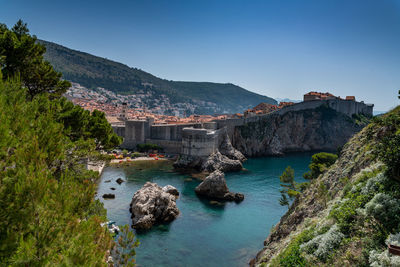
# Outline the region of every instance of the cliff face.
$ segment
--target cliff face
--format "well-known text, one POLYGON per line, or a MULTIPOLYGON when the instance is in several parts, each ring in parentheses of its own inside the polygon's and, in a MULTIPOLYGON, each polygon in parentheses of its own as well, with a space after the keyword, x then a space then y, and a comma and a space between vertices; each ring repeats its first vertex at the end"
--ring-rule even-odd
POLYGON ((399 167, 400 123, 400 107, 390 119, 382 118, 380 122, 373 122, 357 134, 344 146, 340 156, 333 165, 316 179, 312 180, 306 188, 295 200, 288 211, 270 233, 264 244, 264 248, 249 265, 255 266, 400 266, 400 257, 388 253, 388 244, 400 245, 400 181, 390 173, 390 166, 380 161, 382 153, 383 140, 389 140, 390 144, 383 154, 397 153, 392 157, 391 166, 396 162, 399 167))
POLYGON ((349 117, 323 106, 319 108, 299 111, 291 111, 282 115, 278 114, 273 114, 258 121, 249 123, 235 128, 233 138, 233 146, 247 156, 280 155, 286 152, 297 152, 318 150, 333 151, 346 143, 350 137, 362 129, 364 125, 359 124, 349 117))

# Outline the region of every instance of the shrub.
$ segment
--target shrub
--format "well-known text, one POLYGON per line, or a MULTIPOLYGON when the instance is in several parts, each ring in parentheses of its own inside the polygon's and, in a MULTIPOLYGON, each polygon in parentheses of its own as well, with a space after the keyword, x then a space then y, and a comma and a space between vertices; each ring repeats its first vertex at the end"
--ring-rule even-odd
POLYGON ((372 250, 369 255, 369 263, 371 267, 387 267, 400 266, 400 256, 395 256, 389 255, 388 251, 378 252, 376 250, 372 250))
POLYGON ((366 214, 375 218, 379 222, 384 225, 384 227, 390 230, 398 229, 400 221, 400 200, 394 198, 384 193, 378 193, 374 198, 365 205, 365 210, 366 214))
POLYGON ((148 152, 154 150, 162 150, 162 147, 156 144, 146 143, 144 144, 138 144, 137 146, 137 150, 140 152, 148 152))
POLYGON ((135 152, 131 154, 132 159, 133 158, 139 157, 142 155, 138 152, 135 152))
POLYGON ((337 225, 334 225, 325 233, 316 237, 304 244, 300 246, 301 250, 307 252, 308 254, 312 254, 321 260, 325 262, 328 256, 332 254, 333 250, 337 248, 341 242, 344 237, 344 233, 341 233, 337 225))
POLYGON ((393 234, 389 235, 389 236, 386 241, 387 246, 388 245, 391 244, 393 245, 400 246, 400 232, 396 234, 393 234))
POLYGON ((352 194, 350 198, 344 200, 340 203, 334 206, 330 214, 336 221, 341 231, 346 234, 349 233, 354 225, 354 222, 357 218, 358 214, 357 210, 365 205, 368 201, 368 196, 356 194, 352 194))
POLYGON ((311 240, 314 236, 314 227, 312 227, 306 230, 305 230, 293 239, 290 244, 286 247, 284 251, 279 254, 272 262, 271 265, 273 266, 277 265, 286 267, 299 266, 309 266, 306 259, 302 255, 300 249, 300 245, 311 240))
POLYGON ((321 152, 313 155, 309 167, 310 171, 304 174, 304 178, 309 179, 315 179, 332 165, 334 164, 338 157, 337 155, 329 153, 323 152, 321 152))
POLYGON ((381 143, 378 147, 378 153, 382 161, 386 164, 387 168, 387 174, 391 177, 400 181, 400 134, 394 134, 396 135, 387 136, 383 139, 381 143))

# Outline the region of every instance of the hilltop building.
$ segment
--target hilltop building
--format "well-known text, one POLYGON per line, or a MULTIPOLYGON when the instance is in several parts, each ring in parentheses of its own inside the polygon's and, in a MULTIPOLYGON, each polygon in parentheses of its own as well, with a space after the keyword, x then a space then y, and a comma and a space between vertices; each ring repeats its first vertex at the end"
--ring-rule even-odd
POLYGON ((304 99, 303 97, 304 102, 308 101, 319 100, 324 100, 335 99, 339 98, 337 97, 332 94, 328 92, 325 93, 312 91, 304 95, 304 99))

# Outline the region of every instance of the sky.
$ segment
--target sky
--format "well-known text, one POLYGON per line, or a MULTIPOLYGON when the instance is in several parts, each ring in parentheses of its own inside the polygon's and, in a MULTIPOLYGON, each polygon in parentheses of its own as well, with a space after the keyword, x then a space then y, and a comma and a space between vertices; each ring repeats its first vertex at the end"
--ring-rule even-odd
POLYGON ((119 1, 83 0, 79 1, 11 0, 0 0, 0 21, 10 27, 20 18, 26 22, 31 32, 39 38, 136 67, 168 80, 230 82, 257 93, 277 98, 302 99, 302 95, 309 91, 328 91, 338 96, 355 95, 357 100, 375 104, 375 110, 386 111, 400 103, 397 97, 400 86, 400 0, 265 0, 261 1, 241 0, 167 0, 119 1))

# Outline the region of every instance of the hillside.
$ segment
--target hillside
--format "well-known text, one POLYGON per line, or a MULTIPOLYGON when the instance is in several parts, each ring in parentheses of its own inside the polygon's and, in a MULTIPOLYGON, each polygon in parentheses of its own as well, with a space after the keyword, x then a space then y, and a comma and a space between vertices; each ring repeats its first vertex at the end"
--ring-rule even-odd
POLYGON ((92 89, 99 87, 121 94, 133 94, 151 92, 153 96, 166 95, 171 103, 192 103, 196 105, 196 112, 201 114, 218 113, 232 113, 241 112, 262 102, 274 104, 278 103, 274 99, 254 93, 235 85, 228 83, 224 84, 207 82, 190 82, 170 81, 159 78, 151 74, 136 68, 132 68, 123 64, 89 54, 67 48, 57 44, 41 40, 40 42, 45 45, 47 50, 44 58, 49 61, 54 67, 58 71, 62 73, 64 78, 70 81, 78 83, 87 88, 92 89))
POLYGON ((400 266, 400 256, 394 256, 388 253, 387 244, 400 246, 400 106, 384 116, 377 118, 349 141, 344 147, 339 157, 333 165, 310 183, 295 200, 288 211, 274 228, 264 243, 264 248, 250 264, 258 266, 400 266))

